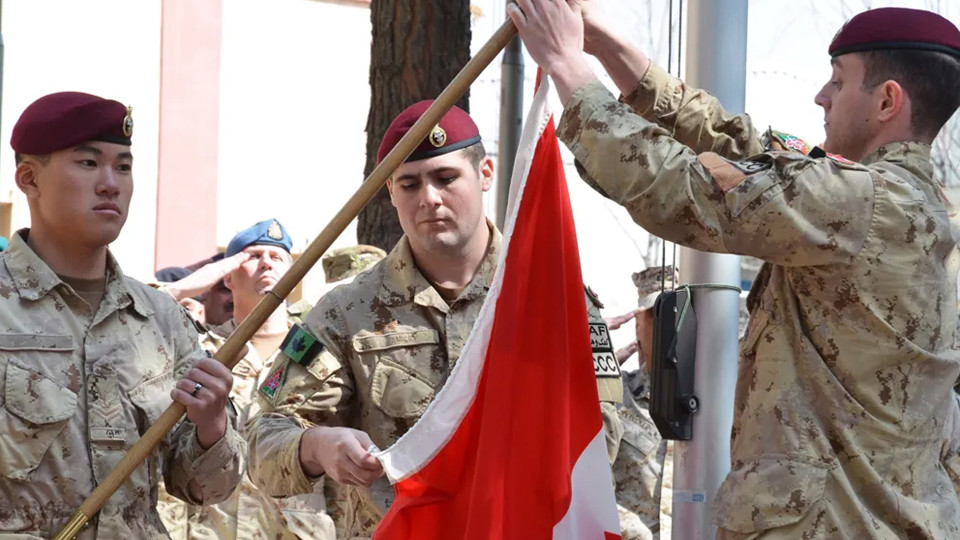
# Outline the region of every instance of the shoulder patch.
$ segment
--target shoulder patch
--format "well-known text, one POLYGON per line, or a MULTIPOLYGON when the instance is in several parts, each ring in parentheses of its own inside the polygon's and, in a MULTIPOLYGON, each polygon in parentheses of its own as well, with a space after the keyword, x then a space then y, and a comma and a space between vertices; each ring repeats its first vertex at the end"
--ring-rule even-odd
POLYGON ((620 375, 619 363, 617 361, 615 352, 613 348, 609 332, 606 323, 602 322, 590 322, 589 326, 595 373, 596 377, 601 378, 613 377, 619 379, 620 375))
POLYGON ((800 138, 790 134, 770 129, 769 132, 769 137, 772 149, 788 151, 796 151, 806 155, 811 151, 812 147, 800 138))
POLYGON ((310 334, 302 327, 298 324, 294 324, 281 344, 280 349, 282 353, 301 366, 308 367, 313 360, 323 351, 324 345, 315 337, 310 334))
POLYGON ((766 161, 756 161, 752 160, 742 161, 730 161, 713 152, 706 152, 698 156, 698 160, 714 180, 719 188, 725 193, 736 187, 747 177, 771 168, 773 163, 766 161))
POLYGON ((260 394, 270 400, 274 400, 278 391, 282 386, 284 382, 286 374, 286 362, 277 362, 277 364, 273 370, 259 389, 260 394))

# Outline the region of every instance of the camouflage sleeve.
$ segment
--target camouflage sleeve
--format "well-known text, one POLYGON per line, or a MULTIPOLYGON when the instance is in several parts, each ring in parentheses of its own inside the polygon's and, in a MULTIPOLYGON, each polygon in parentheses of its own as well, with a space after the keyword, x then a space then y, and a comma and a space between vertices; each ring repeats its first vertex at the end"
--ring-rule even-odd
POLYGON ((875 186, 873 173, 861 165, 828 158, 812 159, 795 152, 773 152, 754 156, 751 161, 729 161, 712 152, 698 154, 670 137, 669 133, 632 112, 625 104, 617 102, 601 83, 595 80, 577 91, 567 103, 557 133, 608 197, 625 207, 635 221, 651 233, 676 243, 706 251, 751 255, 784 266, 850 263, 860 251, 870 230, 874 214, 875 186))
POLYGON ((315 483, 324 477, 309 478, 300 465, 300 441, 304 432, 315 425, 342 426, 347 424, 352 417, 355 391, 343 337, 347 331, 341 326, 340 308, 329 293, 315 309, 311 310, 304 323, 304 330, 317 339, 319 351, 309 357, 296 357, 284 349, 278 356, 272 371, 258 390, 257 397, 261 412, 251 420, 246 430, 249 456, 249 474, 252 481, 262 490, 274 497, 283 497, 313 492, 315 483))
MULTIPOLYGON (((210 504, 220 502, 228 498, 239 484, 242 478, 241 463, 244 442, 237 430, 237 415, 232 406, 228 405, 228 420, 225 435, 206 451, 200 446, 193 423, 184 419, 171 434, 164 458, 163 476, 166 488, 170 494, 191 504, 210 504), (203 500, 195 500, 187 487, 192 479, 200 485, 203 495, 203 500)), ((178 306, 183 330, 173 332, 177 358, 174 370, 175 380, 179 380, 187 370, 207 354, 201 347, 196 329, 188 314, 178 306)))
POLYGON ((705 91, 687 86, 683 81, 669 74, 653 62, 635 90, 629 95, 622 98, 637 114, 668 131, 674 139, 699 153, 714 152, 728 159, 741 160, 763 152, 764 148, 749 116, 745 114, 735 115, 728 113, 716 98, 705 91))
POLYGON ((954 395, 952 400, 947 422, 945 424, 945 439, 941 454, 941 462, 946 470, 954 486, 956 492, 960 495, 960 396, 954 395))
POLYGON ((617 412, 616 404, 610 402, 602 401, 600 406, 608 452, 608 458, 611 465, 613 464, 617 454, 623 433, 623 427, 617 412))

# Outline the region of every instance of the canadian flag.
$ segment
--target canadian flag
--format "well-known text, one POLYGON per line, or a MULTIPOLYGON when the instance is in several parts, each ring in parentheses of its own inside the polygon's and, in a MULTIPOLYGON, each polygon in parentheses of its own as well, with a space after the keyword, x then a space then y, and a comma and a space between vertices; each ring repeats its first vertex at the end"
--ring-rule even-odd
POLYGON ((496 277, 461 356, 446 383, 417 424, 394 445, 377 455, 395 486, 396 499, 376 531, 375 540, 492 539, 536 539, 603 540, 621 538, 594 373, 576 235, 565 177, 548 98, 549 80, 543 78, 525 124, 513 174, 508 218, 496 277))

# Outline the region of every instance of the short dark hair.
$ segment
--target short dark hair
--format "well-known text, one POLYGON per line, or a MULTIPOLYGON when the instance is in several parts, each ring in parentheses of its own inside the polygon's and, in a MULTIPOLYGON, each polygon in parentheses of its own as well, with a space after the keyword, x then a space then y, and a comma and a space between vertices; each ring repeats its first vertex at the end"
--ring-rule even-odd
POLYGON ((470 161, 473 167, 478 168, 483 160, 487 157, 486 151, 483 145, 482 141, 481 141, 463 149, 463 153, 470 161))
POLYGON ((860 53, 865 69, 862 88, 868 91, 889 80, 894 80, 902 86, 910 98, 911 108, 911 126, 916 136, 928 138, 932 140, 960 106, 960 58, 942 52, 905 49, 870 51, 860 53))
MULTIPOLYGON (((49 155, 31 155, 30 156, 37 160, 37 161, 43 165, 47 165, 49 163, 50 157, 49 155)), ((19 165, 23 160, 25 156, 19 153, 15 153, 15 165, 19 165)))

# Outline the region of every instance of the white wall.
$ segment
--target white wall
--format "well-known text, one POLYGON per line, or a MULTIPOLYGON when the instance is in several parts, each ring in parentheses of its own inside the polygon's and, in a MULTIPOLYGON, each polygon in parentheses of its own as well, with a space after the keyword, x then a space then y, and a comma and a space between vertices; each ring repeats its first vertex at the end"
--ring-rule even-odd
MULTIPOLYGON (((365 128, 370 96, 368 78, 371 33, 369 8, 304 0, 223 0, 217 242, 224 247, 236 232, 266 218, 280 219, 293 238, 295 251, 301 251, 322 229, 361 183, 365 161, 365 128)), ((304 296, 315 300, 322 288, 323 272, 318 264, 304 282, 304 296)), ((355 220, 332 247, 356 245, 355 220)))
POLYGON ((57 91, 82 91, 117 100, 132 106, 135 125, 133 141, 135 190, 129 217, 121 235, 112 247, 126 273, 135 276, 151 276, 153 267, 156 209, 161 0, 102 0, 79 2, 75 0, 8 0, 3 3, 4 76, 0 130, 0 201, 14 201, 14 229, 29 226, 29 214, 25 199, 14 184, 14 156, 9 144, 12 128, 24 108, 40 96, 57 91))

